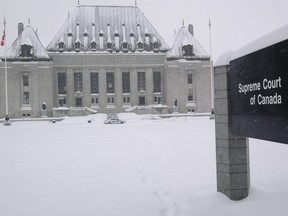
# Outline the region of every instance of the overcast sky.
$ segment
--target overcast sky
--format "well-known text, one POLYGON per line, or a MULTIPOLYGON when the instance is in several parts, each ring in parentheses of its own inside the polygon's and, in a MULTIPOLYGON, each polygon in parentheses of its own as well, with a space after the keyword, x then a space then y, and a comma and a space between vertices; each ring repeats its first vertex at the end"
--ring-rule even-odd
MULTIPOLYGON (((152 24, 168 44, 172 47, 174 30, 178 30, 182 25, 183 19, 186 27, 190 23, 194 25, 194 35, 208 53, 210 52, 208 23, 210 17, 212 25, 212 54, 214 61, 224 52, 237 49, 251 41, 284 25, 288 24, 288 0, 137 0, 138 6, 152 24)), ((5 15, 7 23, 6 31, 7 49, 17 37, 17 24, 22 21, 26 27, 30 16, 31 25, 34 29, 38 29, 39 36, 45 48, 66 20, 69 12, 71 13, 78 4, 78 0, 6 0, 1 2, 0 11, 0 30, 1 36, 3 31, 3 20, 5 15)), ((135 4, 135 0, 80 0, 80 4, 85 5, 119 5, 130 6, 135 4)), ((3 47, 0 47, 0 53, 3 53, 3 47)))

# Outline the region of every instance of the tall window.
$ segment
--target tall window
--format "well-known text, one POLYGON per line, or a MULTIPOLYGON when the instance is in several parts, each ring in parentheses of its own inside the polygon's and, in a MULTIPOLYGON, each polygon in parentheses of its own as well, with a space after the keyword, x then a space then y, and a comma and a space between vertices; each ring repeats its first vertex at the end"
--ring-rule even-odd
POLYGON ((122 92, 125 93, 130 93, 130 72, 122 72, 122 92))
POLYGON ((82 74, 81 72, 74 72, 74 92, 82 92, 83 90, 82 74))
POLYGON ((91 72, 90 75, 90 82, 91 90, 91 94, 98 94, 99 92, 99 77, 97 72, 91 72))
POLYGON ((194 100, 193 97, 193 73, 190 71, 188 71, 187 74, 187 78, 188 94, 188 102, 192 102, 194 100))
POLYGON ((128 43, 127 42, 123 42, 122 45, 122 47, 123 51, 127 51, 128 49, 128 43))
POLYGON ((60 41, 58 45, 59 45, 59 51, 63 51, 64 49, 64 42, 62 41, 60 41))
POLYGON ((80 49, 81 45, 79 41, 78 40, 75 44, 75 51, 78 51, 76 52, 80 51, 80 49))
POLYGON ((146 91, 146 81, 145 72, 138 72, 138 91, 146 91))
POLYGON ((192 102, 193 100, 193 90, 192 89, 188 89, 188 102, 192 102))
POLYGON ((143 43, 142 42, 138 42, 138 50, 142 51, 143 49, 143 43))
POLYGON ((22 82, 23 86, 22 90, 23 92, 23 104, 25 105, 29 105, 30 103, 29 85, 29 75, 25 73, 22 77, 23 83, 22 82))
POLYGON ((114 77, 114 72, 107 72, 106 75, 106 87, 107 93, 113 93, 115 92, 114 77))
POLYGON ((153 72, 153 83, 154 87, 153 91, 156 92, 161 92, 161 72, 153 72))
POLYGON ((30 99, 29 92, 23 92, 23 104, 28 105, 30 104, 30 99))
POLYGON ((193 84, 193 74, 192 73, 188 73, 187 76, 187 83, 189 84, 193 84))
POLYGON ((62 73, 58 73, 58 94, 66 94, 66 81, 67 83, 66 78, 66 73, 64 72, 60 72, 62 73))
POLYGON ((29 86, 29 76, 27 75, 23 75, 23 86, 29 86))

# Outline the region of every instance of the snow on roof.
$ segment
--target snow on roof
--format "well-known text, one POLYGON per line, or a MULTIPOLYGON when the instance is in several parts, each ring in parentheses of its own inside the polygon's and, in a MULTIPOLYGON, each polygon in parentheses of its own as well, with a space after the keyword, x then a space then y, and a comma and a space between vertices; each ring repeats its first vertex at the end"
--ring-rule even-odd
MULTIPOLYGON (((77 37, 77 33, 76 26, 77 22, 79 22, 80 33, 79 37, 80 41, 84 40, 83 34, 86 28, 88 35, 88 40, 90 44, 93 39, 92 25, 95 24, 95 38, 97 46, 100 44, 99 33, 103 32, 104 43, 107 43, 108 35, 107 24, 110 24, 110 32, 114 32, 118 31, 119 35, 119 39, 121 44, 125 38, 129 44, 127 45, 131 46, 129 38, 130 38, 130 32, 134 32, 135 42, 144 37, 146 28, 149 35, 151 42, 153 37, 157 38, 160 44, 160 51, 165 52, 169 50, 169 47, 153 26, 138 7, 130 6, 89 6, 81 5, 76 7, 76 8, 60 29, 52 40, 47 47, 48 52, 58 52, 59 50, 58 44, 62 36, 67 45, 68 39, 68 32, 72 32, 72 47, 73 47, 77 37), (137 26, 139 23, 141 30, 137 31, 137 26), (137 32, 141 32, 140 36, 137 32), (125 28, 122 27, 124 23, 125 28), (122 31, 125 29, 125 32, 122 31)), ((111 38, 114 43, 114 34, 111 38)), ((151 46, 150 49, 147 51, 151 50, 151 46)))
POLYGON ((194 54, 193 58, 197 59, 206 58, 210 58, 210 56, 208 54, 200 44, 188 30, 188 29, 183 26, 180 29, 176 35, 175 40, 174 38, 174 43, 172 47, 167 56, 167 59, 180 59, 184 58, 183 53, 183 46, 186 45, 192 45, 193 47, 193 54, 194 54))
POLYGON ((26 45, 33 46, 33 44, 30 39, 31 38, 28 37, 24 38, 24 40, 22 40, 21 45, 26 45))
POLYGON ((230 63, 231 56, 233 55, 234 51, 229 51, 227 52, 226 52, 220 55, 217 59, 214 65, 214 67, 229 65, 230 63))
MULTIPOLYGON (((21 51, 21 46, 23 45, 27 45, 32 46, 33 52, 33 56, 29 58, 34 59, 45 59, 49 60, 50 58, 47 53, 45 49, 41 43, 36 33, 32 27, 31 26, 27 26, 23 31, 19 37, 14 41, 7 51, 7 58, 10 59, 21 59, 20 55, 21 51)), ((23 57, 26 58, 28 57, 23 57)))
POLYGON ((230 60, 231 61, 235 59, 239 58, 243 56, 259 50, 270 46, 272 45, 288 39, 288 25, 286 25, 282 27, 263 36, 247 44, 236 51, 233 55, 230 60))

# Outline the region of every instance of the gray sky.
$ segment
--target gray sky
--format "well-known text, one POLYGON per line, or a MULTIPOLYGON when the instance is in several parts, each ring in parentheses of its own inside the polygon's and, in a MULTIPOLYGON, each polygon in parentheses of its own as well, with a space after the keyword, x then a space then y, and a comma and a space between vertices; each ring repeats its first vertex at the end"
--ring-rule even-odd
MULTIPOLYGON (((173 43, 173 32, 182 26, 183 19, 186 27, 190 23, 194 25, 194 35, 208 53, 210 52, 208 22, 210 17, 212 25, 212 54, 214 61, 224 52, 237 49, 249 42, 284 25, 288 24, 288 0, 137 0, 138 6, 168 44, 171 47, 173 43)), ((39 36, 45 48, 66 20, 69 12, 71 13, 77 5, 77 0, 7 0, 1 2, 0 13, 0 30, 1 36, 3 31, 3 20, 5 15, 7 23, 6 31, 7 49, 17 37, 17 24, 22 21, 26 27, 28 23, 28 17, 30 17, 31 25, 34 29, 38 29, 39 36)), ((80 4, 85 5, 134 5, 136 0, 80 0, 80 4)), ((2 47, 0 47, 0 55, 4 52, 2 47)))

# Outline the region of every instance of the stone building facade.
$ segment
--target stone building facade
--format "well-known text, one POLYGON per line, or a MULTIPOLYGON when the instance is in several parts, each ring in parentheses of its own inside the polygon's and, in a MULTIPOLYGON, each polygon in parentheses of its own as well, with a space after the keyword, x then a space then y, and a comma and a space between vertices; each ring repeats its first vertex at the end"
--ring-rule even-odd
MULTIPOLYGON (((74 11, 57 33, 46 48, 43 47, 36 33, 30 25, 24 28, 22 23, 18 27, 19 35, 7 52, 8 96, 9 117, 39 117, 43 115, 42 102, 47 105, 46 116, 85 115, 97 112, 169 113, 176 112, 185 113, 189 112, 206 113, 211 112, 211 64, 210 57, 193 36, 193 26, 189 25, 188 29, 183 25, 175 35, 174 45, 170 48, 138 7, 88 6, 79 5, 74 11)), ((0 65, 0 117, 5 117, 5 94, 4 57, 0 65)))

